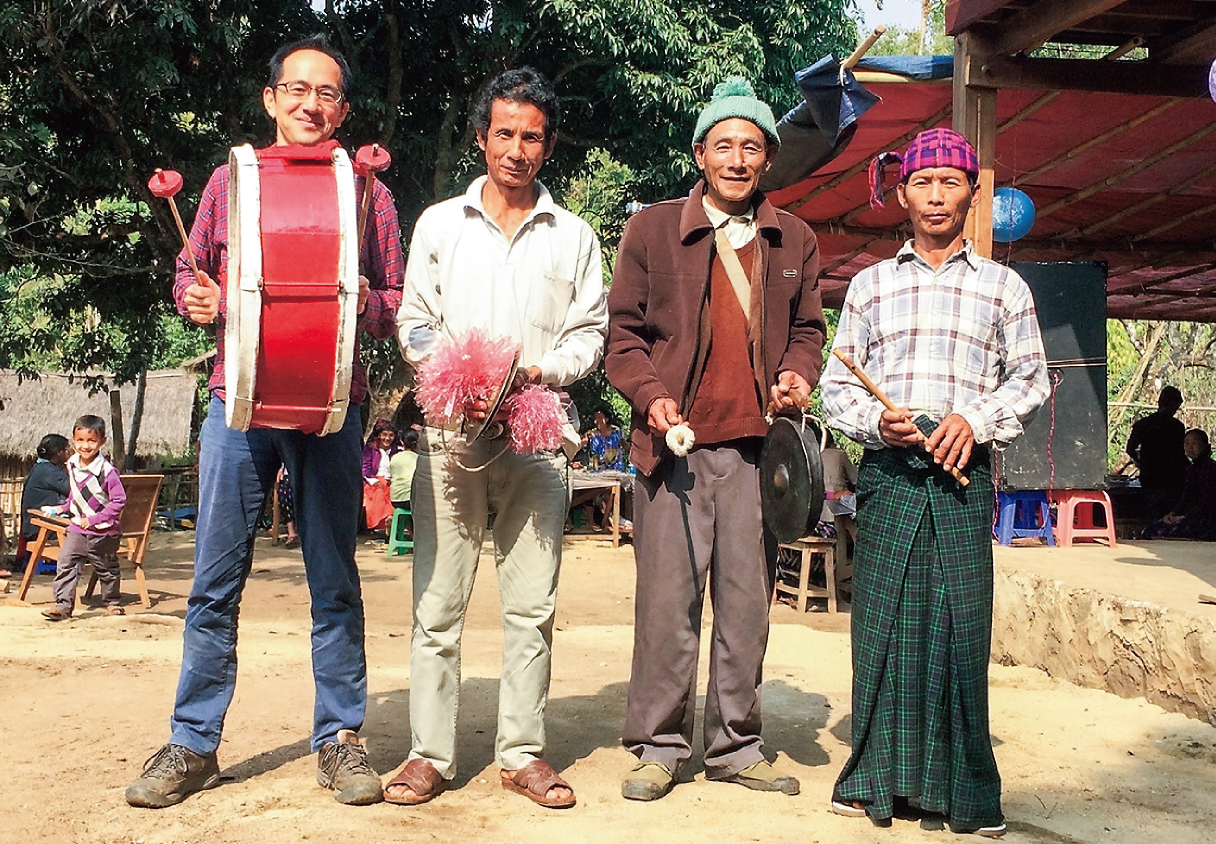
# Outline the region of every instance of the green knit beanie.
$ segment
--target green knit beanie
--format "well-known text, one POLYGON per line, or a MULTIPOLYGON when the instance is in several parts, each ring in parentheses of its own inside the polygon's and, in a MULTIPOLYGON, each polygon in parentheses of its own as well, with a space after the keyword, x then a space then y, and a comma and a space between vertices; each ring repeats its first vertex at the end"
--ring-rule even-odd
POLYGON ((751 84, 743 77, 733 76, 716 85, 710 101, 699 115, 693 137, 693 143, 703 142, 709 130, 719 122, 732 118, 742 118, 755 124, 772 144, 779 145, 780 140, 771 108, 757 98, 751 84))

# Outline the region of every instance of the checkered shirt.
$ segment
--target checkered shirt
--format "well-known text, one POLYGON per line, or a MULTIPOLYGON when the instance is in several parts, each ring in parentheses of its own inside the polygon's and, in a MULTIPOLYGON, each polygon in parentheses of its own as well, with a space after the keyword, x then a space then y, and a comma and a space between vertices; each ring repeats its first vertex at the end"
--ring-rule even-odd
MULTIPOLYGON (((388 337, 395 331, 397 311, 400 305, 404 263, 398 219, 391 192, 381 182, 375 181, 360 258, 361 273, 369 279, 370 293, 364 310, 359 319, 360 327, 377 340, 388 337)), ((225 164, 214 171, 203 193, 189 238, 199 268, 219 284, 221 291, 220 308, 216 323, 217 337, 223 337, 226 308, 226 285, 219 280, 227 277, 228 255, 228 168, 225 164)), ((178 312, 187 317, 184 301, 185 290, 195 281, 184 250, 177 257, 173 294, 178 312)), ((359 405, 368 393, 367 375, 356 343, 351 385, 351 401, 359 405)), ((224 382, 224 347, 221 341, 217 346, 215 366, 209 381, 209 389, 222 395, 224 382)), ((355 176, 355 196, 361 197, 364 189, 362 177, 355 176)))
MULTIPOLYGON (((843 351, 898 405, 937 422, 956 412, 970 424, 976 441, 1003 447, 1017 438, 1049 393, 1045 352, 1030 290, 1018 274, 1001 264, 976 256, 969 241, 935 271, 907 242, 894 257, 861 271, 850 283, 833 346, 843 351)), ((828 424, 870 448, 884 447, 877 427, 883 408, 836 357, 831 356, 821 379, 821 397, 828 424)))

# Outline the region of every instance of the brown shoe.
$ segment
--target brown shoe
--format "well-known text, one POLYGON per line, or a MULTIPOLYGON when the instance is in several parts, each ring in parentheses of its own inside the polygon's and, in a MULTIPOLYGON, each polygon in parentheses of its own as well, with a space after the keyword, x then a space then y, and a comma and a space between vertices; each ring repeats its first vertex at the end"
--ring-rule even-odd
POLYGON ((42 611, 42 616, 49 621, 57 622, 71 619, 72 615, 70 611, 65 611, 56 607, 48 609, 42 611))
POLYGON ((220 775, 216 754, 200 755, 178 745, 166 744, 145 763, 143 773, 126 789, 125 798, 130 806, 146 808, 163 808, 179 803, 192 793, 211 788, 219 783, 220 775))
POLYGON ((732 775, 718 779, 718 781, 737 783, 753 790, 771 792, 780 792, 791 796, 799 793, 800 783, 795 777, 783 774, 776 769, 766 760, 762 760, 732 775))
POLYGON ((325 743, 318 755, 317 782, 323 787, 336 791, 335 799, 342 803, 350 805, 369 805, 383 801, 383 793, 379 776, 370 766, 367 761, 365 748, 356 732, 344 729, 338 731, 335 742, 325 743))

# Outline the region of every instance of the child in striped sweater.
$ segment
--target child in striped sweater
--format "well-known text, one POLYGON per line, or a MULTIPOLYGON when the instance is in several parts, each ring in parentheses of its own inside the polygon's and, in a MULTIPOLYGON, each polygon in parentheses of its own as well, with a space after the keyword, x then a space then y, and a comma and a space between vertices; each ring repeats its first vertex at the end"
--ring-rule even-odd
POLYGON ((106 439, 105 421, 96 415, 84 415, 77 419, 73 428, 72 443, 76 453, 68 460, 69 496, 66 505, 70 522, 58 558, 54 589, 56 607, 43 611, 43 616, 52 622, 70 619, 74 610, 76 589, 83 563, 90 562, 98 576, 107 615, 123 615, 124 611, 120 604, 120 575, 117 554, 121 533, 120 516, 126 500, 126 494, 117 469, 99 452, 106 439))

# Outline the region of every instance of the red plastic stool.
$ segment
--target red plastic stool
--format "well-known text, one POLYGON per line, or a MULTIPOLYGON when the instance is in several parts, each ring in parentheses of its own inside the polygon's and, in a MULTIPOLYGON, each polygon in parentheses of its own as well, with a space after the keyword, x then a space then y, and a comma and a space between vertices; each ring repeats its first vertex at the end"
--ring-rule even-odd
POLYGON ((1112 503, 1107 492, 1099 490, 1053 490, 1049 493, 1052 500, 1057 506, 1056 528, 1059 547, 1070 547, 1077 539, 1105 539, 1111 548, 1117 547, 1112 503), (1105 525, 1097 525, 1094 514, 1102 507, 1105 525))

